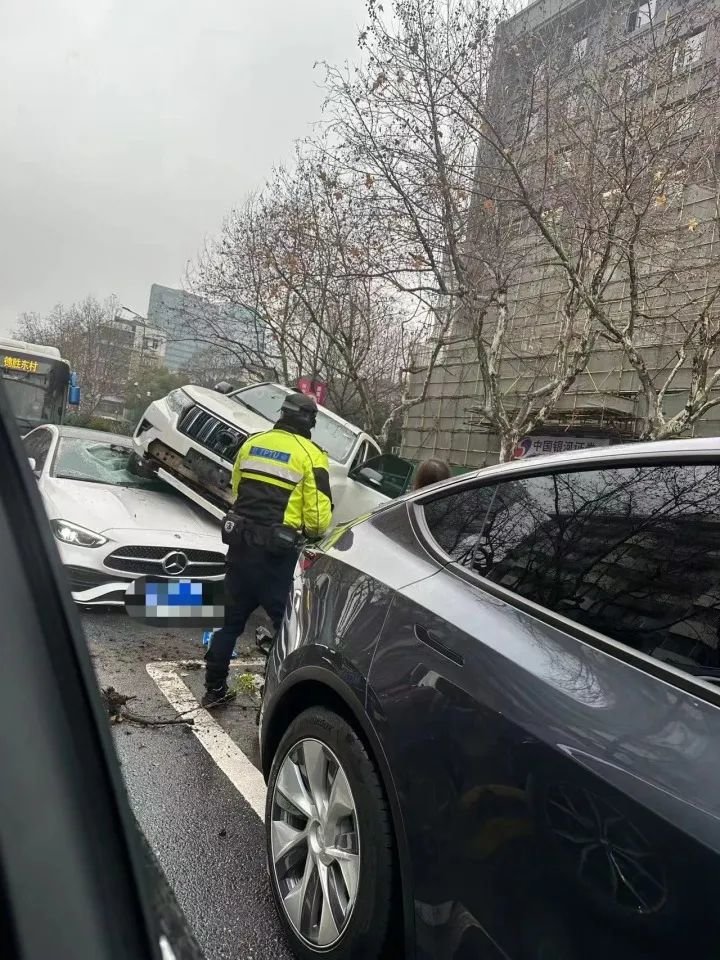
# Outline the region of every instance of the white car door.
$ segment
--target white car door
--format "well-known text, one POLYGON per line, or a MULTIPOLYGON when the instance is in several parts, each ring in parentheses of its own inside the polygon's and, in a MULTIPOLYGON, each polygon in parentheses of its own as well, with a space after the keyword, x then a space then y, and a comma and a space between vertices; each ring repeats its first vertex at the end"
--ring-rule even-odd
POLYGON ((345 523, 363 514, 368 513, 392 499, 407 492, 414 470, 414 465, 409 461, 392 454, 382 454, 359 464, 335 484, 333 480, 331 464, 331 485, 334 503, 333 524, 345 523))

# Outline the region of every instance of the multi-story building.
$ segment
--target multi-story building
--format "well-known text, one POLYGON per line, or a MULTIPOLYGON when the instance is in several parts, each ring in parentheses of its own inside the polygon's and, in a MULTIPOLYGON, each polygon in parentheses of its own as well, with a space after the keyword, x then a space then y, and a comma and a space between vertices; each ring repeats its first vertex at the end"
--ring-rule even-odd
MULTIPOLYGON (((592 224, 592 208, 612 212, 616 194, 627 188, 622 176, 612 177, 628 159, 621 153, 630 136, 635 136, 641 161, 643 136, 647 140, 648 173, 638 190, 647 202, 635 270, 617 255, 623 237, 616 241, 617 270, 606 270, 603 282, 603 308, 611 318, 637 317, 633 337, 659 387, 673 366, 680 363, 665 396, 665 412, 671 415, 684 408, 692 371, 692 350, 682 359, 682 344, 705 304, 717 329, 714 290, 720 291, 718 245, 720 221, 717 76, 718 35, 715 24, 719 0, 627 0, 537 0, 505 24, 498 35, 490 88, 496 116, 502 116, 506 132, 517 126, 523 145, 514 154, 530 173, 534 155, 547 199, 543 216, 562 218, 575 203, 570 230, 592 224), (585 90, 593 84, 600 89, 601 118, 583 113, 585 90), (561 46, 566 65, 559 73, 546 65, 561 46), (597 158, 603 158, 609 183, 599 181, 597 158), (592 172, 585 140, 593 130, 592 172), (633 126, 617 105, 635 110, 633 126), (653 194, 652 177, 661 185, 653 194)), ((517 456, 640 438, 645 421, 646 397, 636 369, 619 344, 601 335, 586 367, 531 437, 521 437, 517 456)), ((499 438, 477 411, 484 383, 471 333, 461 313, 432 377, 427 401, 407 411, 403 434, 402 454, 418 459, 434 454, 453 463, 481 466, 498 460, 499 438)), ((509 410, 519 407, 528 390, 537 385, 551 365, 568 284, 552 250, 531 229, 517 240, 513 252, 518 264, 508 283, 509 347, 500 366, 500 387, 509 410)), ((688 430, 699 436, 720 433, 720 407, 714 407, 688 430)), ((626 204, 621 215, 629 222, 633 204, 626 204)))
POLYGON ((227 304, 215 304, 184 291, 154 284, 151 288, 148 310, 148 323, 163 332, 166 338, 165 365, 171 371, 175 372, 189 368, 197 359, 225 341, 233 344, 235 356, 246 355, 248 366, 261 365, 264 352, 265 331, 263 322, 252 310, 227 304))
POLYGON ((124 420, 128 398, 129 387, 136 382, 140 382, 148 368, 164 365, 166 341, 164 333, 152 325, 143 317, 126 307, 119 307, 112 318, 101 333, 102 358, 105 368, 103 379, 105 383, 105 391, 95 411, 98 416, 119 421, 124 420))

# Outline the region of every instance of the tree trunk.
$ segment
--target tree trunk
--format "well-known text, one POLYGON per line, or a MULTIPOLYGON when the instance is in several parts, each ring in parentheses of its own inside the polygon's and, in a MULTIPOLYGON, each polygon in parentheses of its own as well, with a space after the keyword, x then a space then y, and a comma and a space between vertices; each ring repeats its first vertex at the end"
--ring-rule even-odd
POLYGON ((519 436, 514 433, 503 435, 500 436, 500 451, 499 458, 500 462, 506 462, 513 459, 513 454, 518 444, 519 436))

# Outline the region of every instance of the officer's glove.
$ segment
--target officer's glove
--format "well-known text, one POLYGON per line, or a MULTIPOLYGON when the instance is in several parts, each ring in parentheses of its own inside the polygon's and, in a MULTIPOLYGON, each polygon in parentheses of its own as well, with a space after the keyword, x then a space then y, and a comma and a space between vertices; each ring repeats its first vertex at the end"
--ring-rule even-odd
POLYGON ((324 535, 320 535, 310 536, 306 533, 303 534, 304 544, 302 545, 316 545, 322 542, 324 538, 324 535))

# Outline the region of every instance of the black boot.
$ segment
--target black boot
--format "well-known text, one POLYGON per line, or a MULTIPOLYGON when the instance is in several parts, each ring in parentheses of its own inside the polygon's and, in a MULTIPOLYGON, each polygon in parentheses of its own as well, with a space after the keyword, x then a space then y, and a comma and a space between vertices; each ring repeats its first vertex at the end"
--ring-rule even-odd
POLYGON ((213 688, 208 687, 202 699, 201 704, 204 708, 212 708, 224 705, 235 699, 237 695, 236 691, 228 688, 227 684, 223 684, 213 688))

